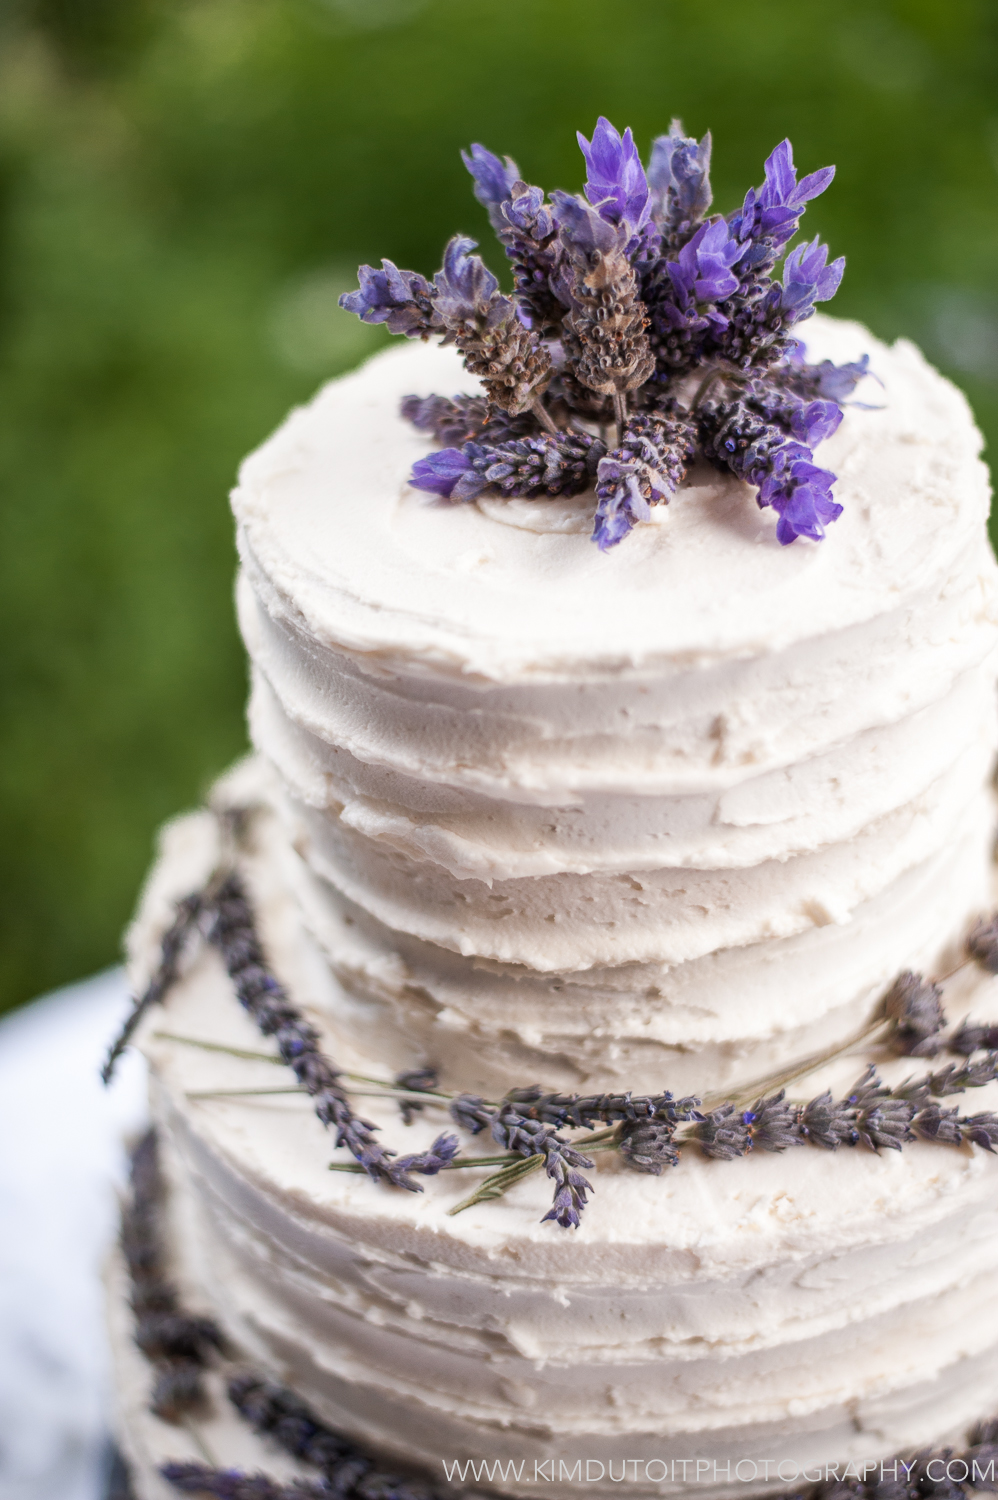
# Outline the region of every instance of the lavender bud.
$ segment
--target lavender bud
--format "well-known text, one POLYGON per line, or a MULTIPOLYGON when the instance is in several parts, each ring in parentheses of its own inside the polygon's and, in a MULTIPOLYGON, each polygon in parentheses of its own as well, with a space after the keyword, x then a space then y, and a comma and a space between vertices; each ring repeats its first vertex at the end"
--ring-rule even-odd
POLYGON ((648 519, 651 505, 668 502, 684 477, 695 447, 695 428, 679 416, 639 413, 628 419, 618 447, 600 460, 597 475, 597 505, 592 538, 603 552, 620 542, 638 520, 648 519))
POLYGON ((749 1127, 751 1120, 745 1117, 752 1112, 740 1112, 732 1103, 725 1103, 707 1114, 694 1128, 690 1135, 698 1141, 704 1154, 710 1158, 726 1160, 745 1155, 753 1147, 749 1127))
POLYGON ((798 1127, 797 1108, 785 1099, 785 1090, 780 1090, 776 1095, 756 1101, 741 1117, 748 1125, 753 1145, 773 1153, 803 1144, 798 1127))
POLYGON ((450 1115, 460 1127, 473 1135, 491 1127, 496 1112, 493 1107, 485 1105, 483 1100, 478 1096, 466 1093, 460 1095, 450 1103, 450 1115))
POLYGON ((659 1176, 665 1168, 679 1165, 679 1152, 674 1143, 675 1123, 667 1120, 652 1119, 638 1121, 625 1125, 622 1137, 620 1151, 627 1163, 636 1170, 659 1176))
POLYGON ((978 1050, 998 1048, 998 1026, 973 1022, 968 1018, 963 1021, 958 1029, 948 1040, 947 1049, 951 1052, 967 1056, 978 1050))
POLYGON ((937 1097, 942 1097, 963 1092, 968 1088, 981 1087, 993 1081, 998 1074, 998 1052, 988 1052, 975 1061, 967 1061, 961 1064, 950 1064, 927 1077, 924 1081, 927 1092, 937 1097))
POLYGON ((161 1420, 172 1425, 180 1424, 189 1414, 202 1411, 207 1403, 202 1382, 202 1367, 200 1361, 174 1359, 158 1373, 150 1401, 150 1409, 161 1420))
POLYGON ((464 356, 466 369, 482 378, 490 404, 506 409, 512 416, 523 412, 537 399, 551 377, 551 355, 518 316, 516 305, 498 291, 498 282, 479 257, 471 254, 476 242, 462 236, 454 236, 446 248, 443 267, 434 278, 435 295, 434 310, 447 329, 444 342, 455 342, 464 356))
POLYGON ((419 1187, 410 1181, 407 1174, 414 1171, 426 1175, 435 1175, 452 1161, 459 1151, 460 1144, 456 1136, 444 1133, 438 1136, 426 1152, 402 1156, 391 1162, 386 1169, 386 1174, 394 1184, 405 1187, 412 1191, 420 1191, 419 1187))
POLYGON ((963 1139, 957 1108, 945 1109, 936 1103, 930 1101, 917 1111, 911 1121, 912 1129, 920 1138, 942 1144, 959 1145, 963 1139))
POLYGON ((998 913, 994 913, 988 918, 979 920, 967 938, 967 949, 968 955, 986 969, 993 973, 998 973, 998 913))
POLYGON ((998 1141, 998 1116, 991 1112, 984 1112, 973 1116, 963 1117, 959 1123, 965 1139, 990 1152, 994 1152, 998 1141))
POLYGON ((496 443, 536 433, 537 420, 532 410, 515 416, 500 408, 491 407, 483 397, 459 395, 451 399, 432 395, 427 397, 407 396, 401 403, 401 414, 421 431, 429 432, 444 445, 458 447, 469 439, 483 439, 496 443))
POLYGON ((160 1473, 169 1483, 182 1492, 211 1496, 216 1500, 328 1500, 334 1493, 324 1481, 296 1479, 286 1486, 261 1473, 248 1474, 236 1469, 215 1469, 200 1463, 169 1462, 160 1467, 160 1473))
POLYGON ((904 971, 895 980, 884 1000, 884 1015, 895 1024, 891 1039, 892 1049, 902 1054, 920 1056, 931 1055, 940 1049, 941 1043, 934 1038, 946 1023, 941 1003, 942 992, 939 986, 910 971, 904 971))
POLYGON ((843 1103, 849 1106, 853 1113, 858 1141, 876 1152, 883 1148, 900 1150, 904 1143, 912 1139, 910 1123, 916 1107, 909 1099, 894 1097, 878 1077, 874 1068, 871 1064, 843 1103))
POLYGON ((592 1162, 570 1148, 554 1149, 553 1137, 548 1139, 552 1142, 546 1151, 546 1173, 557 1185, 551 1209, 543 1216, 541 1223, 552 1220, 564 1228, 574 1228, 579 1226, 582 1212, 587 1202, 587 1192, 592 1190, 591 1184, 574 1168, 578 1165, 592 1166, 592 1162))
POLYGON ((841 1144, 854 1144, 858 1138, 851 1112, 847 1103, 834 1101, 830 1092, 826 1091, 806 1104, 800 1116, 799 1128, 802 1136, 814 1144, 834 1151, 841 1144))
POLYGON ((441 330, 442 324, 434 309, 436 290, 418 273, 398 269, 390 260, 383 260, 381 271, 364 264, 358 269, 359 289, 340 297, 339 302, 341 307, 356 314, 365 322, 374 324, 385 323, 391 333, 425 340, 431 332, 441 330))
MULTIPOLYGON (((395 1087, 415 1092, 435 1089, 438 1081, 436 1070, 432 1068, 423 1068, 400 1072, 394 1080, 395 1087)), ((421 1103, 410 1100, 400 1100, 399 1105, 400 1113, 405 1124, 410 1124, 415 1115, 421 1113, 424 1107, 421 1103)))

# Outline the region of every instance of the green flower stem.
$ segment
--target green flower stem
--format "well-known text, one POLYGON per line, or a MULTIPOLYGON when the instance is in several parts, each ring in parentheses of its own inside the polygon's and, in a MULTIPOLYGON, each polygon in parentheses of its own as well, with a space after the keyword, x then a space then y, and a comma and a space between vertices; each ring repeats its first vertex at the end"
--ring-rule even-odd
POLYGON ((191 1100, 203 1100, 221 1098, 237 1098, 263 1096, 294 1095, 308 1097, 307 1091, 299 1086, 252 1089, 221 1089, 190 1091, 185 1092, 184 1098, 191 1100))
MULTIPOLYGON (((260 1061, 284 1067, 286 1063, 282 1057, 161 1031, 153 1033, 154 1039, 174 1042, 208 1051, 220 1053, 247 1060, 260 1061)), ((427 1102, 435 1099, 449 1104, 457 1095, 437 1090, 410 1091, 398 1088, 391 1081, 345 1071, 339 1076, 361 1083, 375 1085, 384 1092, 385 1097, 411 1099, 415 1102, 427 1102)), ((227 1090, 218 1092, 235 1094, 258 1092, 253 1090, 227 1090)), ((350 1092, 363 1093, 361 1089, 350 1092)))
MULTIPOLYGON (((481 1168, 488 1166, 499 1166, 505 1168, 522 1168, 526 1162, 540 1162, 541 1153, 526 1158, 514 1153, 499 1154, 470 1157, 458 1157, 441 1168, 440 1171, 481 1168)), ((582 1138, 572 1144, 584 1145, 586 1150, 604 1151, 617 1149, 619 1142, 619 1132, 616 1126, 587 1138, 582 1138)), ((354 1174, 365 1174, 365 1168, 356 1162, 332 1162, 328 1164, 328 1170, 354 1174)))
POLYGON ((741 1104, 762 1096, 808 1075, 824 1064, 845 1055, 854 1047, 875 1037, 876 1033, 882 1031, 887 1035, 892 1024, 882 1016, 878 1016, 859 1031, 840 1043, 804 1058, 798 1064, 762 1077, 732 1092, 725 1092, 707 1096, 702 1100, 702 1109, 707 1112, 724 1103, 741 1104))
POLYGON ((539 1168, 545 1159, 541 1152, 525 1158, 520 1158, 484 1180, 469 1196, 447 1211, 449 1216, 454 1216, 479 1203, 492 1201, 502 1196, 513 1186, 523 1178, 539 1168))
POLYGON ((238 1048, 223 1044, 179 1035, 162 1031, 153 1032, 153 1039, 164 1040, 197 1048, 202 1050, 224 1054, 247 1060, 260 1061, 281 1066, 287 1066, 279 1056, 238 1048))
MULTIPOLYGON (((289 1087, 262 1088, 212 1089, 186 1092, 185 1097, 189 1099, 197 1099, 251 1097, 281 1094, 301 1094, 307 1096, 307 1090, 298 1085, 289 1087)), ((400 1101, 418 1104, 429 1102, 442 1105, 443 1101, 429 1099, 420 1091, 412 1091, 380 1089, 351 1088, 349 1092, 352 1097, 380 1098, 391 1101, 400 1101)), ((343 1075, 349 1077, 357 1075, 343 1075)))

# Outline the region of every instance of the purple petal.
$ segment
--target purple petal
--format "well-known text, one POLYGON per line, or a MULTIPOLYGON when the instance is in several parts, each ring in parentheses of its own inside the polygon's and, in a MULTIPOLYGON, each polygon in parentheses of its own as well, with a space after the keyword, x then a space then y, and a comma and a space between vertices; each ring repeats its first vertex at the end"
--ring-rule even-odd
POLYGON ((620 245, 622 238, 627 232, 626 228, 620 229, 579 198, 556 189, 552 194, 553 214, 559 228, 564 244, 590 255, 596 250, 604 254, 620 245))
POLYGON ((802 535, 817 541, 824 537, 826 524, 836 519, 842 512, 842 507, 829 499, 827 493, 810 485, 804 484, 795 487, 788 499, 781 508, 777 528, 777 539, 783 545, 788 545, 802 535))
POLYGON ((458 448, 447 448, 432 453, 414 463, 409 482, 415 488, 447 498, 451 498, 453 490, 462 476, 472 471, 471 460, 458 448))
POLYGON ((448 322, 470 319, 485 313, 498 289, 498 282, 479 257, 470 253, 476 248, 476 242, 468 237, 458 235, 453 237, 446 247, 443 268, 433 277, 436 294, 435 307, 440 316, 448 322))
POLYGON ((712 200, 709 173, 712 144, 709 131, 700 143, 684 135, 681 122, 674 119, 668 135, 658 137, 653 143, 648 178, 655 209, 660 214, 667 214, 678 223, 696 221, 704 216, 712 200), (674 201, 674 208, 670 215, 669 197, 674 201))
POLYGON ((835 166, 829 166, 818 170, 808 175, 798 183, 795 194, 795 202, 802 204, 812 200, 826 190, 834 177, 836 170, 835 166))
POLYGON ((798 409, 794 414, 792 425, 793 435, 811 449, 832 435, 841 423, 843 413, 838 404, 832 401, 818 399, 798 409))
POLYGON ((622 137, 609 121, 600 116, 591 143, 579 132, 577 138, 587 164, 586 199, 594 206, 598 206, 601 216, 615 224, 626 223, 630 235, 636 235, 649 220, 651 209, 648 182, 629 127, 622 137))
POLYGON ((519 170, 515 162, 508 156, 503 160, 476 142, 471 147, 469 152, 461 151, 462 161, 475 182, 475 197, 487 208, 497 208, 502 202, 511 197, 511 191, 514 183, 521 179, 519 170))
POLYGON ((792 146, 789 139, 784 139, 774 150, 764 165, 765 183, 759 194, 759 200, 763 207, 783 206, 790 203, 796 186, 796 173, 794 168, 792 146))

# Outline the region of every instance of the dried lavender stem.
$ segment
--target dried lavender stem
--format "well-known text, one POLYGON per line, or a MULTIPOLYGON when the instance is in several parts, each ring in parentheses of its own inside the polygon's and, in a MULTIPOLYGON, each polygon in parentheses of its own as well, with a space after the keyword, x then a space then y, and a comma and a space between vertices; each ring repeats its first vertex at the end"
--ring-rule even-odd
POLYGON ((797 1064, 746 1084, 733 1093, 706 1096, 703 1101, 703 1110, 708 1111, 725 1103, 739 1104, 761 1096, 805 1077, 822 1065, 847 1054, 851 1048, 871 1038, 880 1030, 888 1030, 891 1024, 880 1015, 858 1032, 840 1043, 809 1056, 797 1064))
MULTIPOLYGON (((250 1097, 293 1094, 308 1097, 307 1090, 302 1087, 216 1089, 187 1091, 184 1097, 191 1099, 250 1097)), ((402 1090, 352 1088, 348 1090, 351 1097, 363 1097, 420 1104, 434 1104, 445 1108, 447 1101, 428 1097, 421 1092, 407 1092, 402 1090)))
POLYGON ((220 1098, 234 1098, 296 1095, 308 1097, 306 1090, 300 1087, 288 1086, 282 1087, 251 1089, 218 1089, 191 1091, 186 1091, 184 1097, 189 1100, 202 1100, 220 1098))
POLYGON ((287 1066, 278 1055, 263 1053, 222 1044, 160 1031, 152 1033, 154 1039, 169 1041, 205 1050, 224 1054, 247 1060, 260 1061, 281 1066, 287 1066))
POLYGON ((215 1468, 219 1467, 218 1457, 212 1453, 199 1430, 193 1422, 188 1419, 179 1424, 188 1434, 206 1463, 215 1468))
MULTIPOLYGON (((284 1067, 286 1063, 280 1057, 170 1033, 160 1031, 153 1033, 154 1039, 166 1040, 247 1060, 261 1061, 284 1067)), ((339 1076, 355 1081, 375 1085, 381 1090, 386 1098, 410 1097, 407 1091, 398 1089, 389 1081, 350 1072, 342 1071, 339 1076)), ((448 1104, 458 1096, 443 1091, 426 1089, 417 1091, 412 1095, 417 1102, 431 1102, 436 1099, 448 1104)), ((248 1093, 263 1092, 259 1090, 225 1090, 208 1092, 248 1093)), ((350 1090, 354 1093, 365 1092, 360 1090, 350 1090)), ((371 1098, 380 1096, 372 1093, 371 1098)))
MULTIPOLYGON (((516 1164, 536 1158, 527 1158, 511 1153, 504 1153, 490 1156, 470 1157, 457 1157, 439 1170, 446 1171, 497 1165, 502 1166, 516 1164)), ((615 1130, 610 1132, 601 1132, 597 1137, 584 1139, 586 1150, 604 1151, 617 1149, 619 1133, 615 1130)), ((332 1162, 328 1164, 328 1170, 355 1174, 361 1173, 365 1170, 357 1163, 332 1162)))
POLYGON ((101 1072, 102 1081, 106 1085, 110 1083, 118 1060, 147 1011, 155 1004, 159 1003, 178 978, 179 961, 188 937, 195 928, 199 917, 204 909, 206 896, 195 892, 177 903, 174 920, 162 937, 160 962, 141 996, 134 1001, 132 1009, 111 1046, 101 1072))
POLYGON ((708 369, 700 382, 689 406, 690 412, 696 412, 716 383, 724 377, 724 372, 716 368, 708 369))
POLYGON ((529 1157, 521 1157, 499 1172, 488 1178, 470 1195, 448 1211, 448 1216, 454 1216, 479 1203, 489 1201, 501 1196, 523 1177, 539 1168, 544 1162, 544 1154, 538 1153, 529 1157))
POLYGON ((541 395, 536 395, 531 403, 530 409, 534 412, 542 426, 551 434, 557 436, 559 430, 545 407, 541 395))
POLYGON ((974 961, 971 955, 967 955, 949 970, 936 978, 934 982, 938 985, 942 985, 974 961))
POLYGON ((615 420, 617 425, 618 443, 622 440, 628 413, 626 391, 615 391, 612 398, 615 420))

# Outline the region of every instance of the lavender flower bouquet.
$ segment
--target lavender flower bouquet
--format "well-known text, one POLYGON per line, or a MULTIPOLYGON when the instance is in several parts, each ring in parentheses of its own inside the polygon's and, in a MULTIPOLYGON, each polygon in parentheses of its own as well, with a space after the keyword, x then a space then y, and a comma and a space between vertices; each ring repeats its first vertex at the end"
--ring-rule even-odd
POLYGON ((402 414, 446 445, 413 465, 412 485, 457 502, 485 493, 532 498, 580 493, 596 483, 594 539, 602 551, 614 546, 677 489, 695 452, 755 487, 759 506, 773 508, 782 545, 804 536, 818 541, 843 509, 831 496, 835 475, 815 464, 813 450, 841 422, 843 404, 867 370, 868 358, 843 366, 807 364, 791 329, 837 292, 845 265, 815 239, 786 254, 780 281, 774 273, 809 201, 825 190, 835 173, 830 166, 798 180, 788 139, 777 146, 765 164, 765 179, 731 215, 709 217, 711 137, 687 138, 679 121, 655 141, 646 171, 628 129, 622 135, 602 116, 590 141, 578 135, 588 171, 584 197, 529 186, 515 163, 476 144, 462 157, 512 266, 514 293, 507 297, 466 236, 452 238, 433 282, 384 260, 381 269, 361 266, 359 289, 340 298, 342 307, 399 335, 454 344, 484 386, 485 397, 408 397, 402 414))

